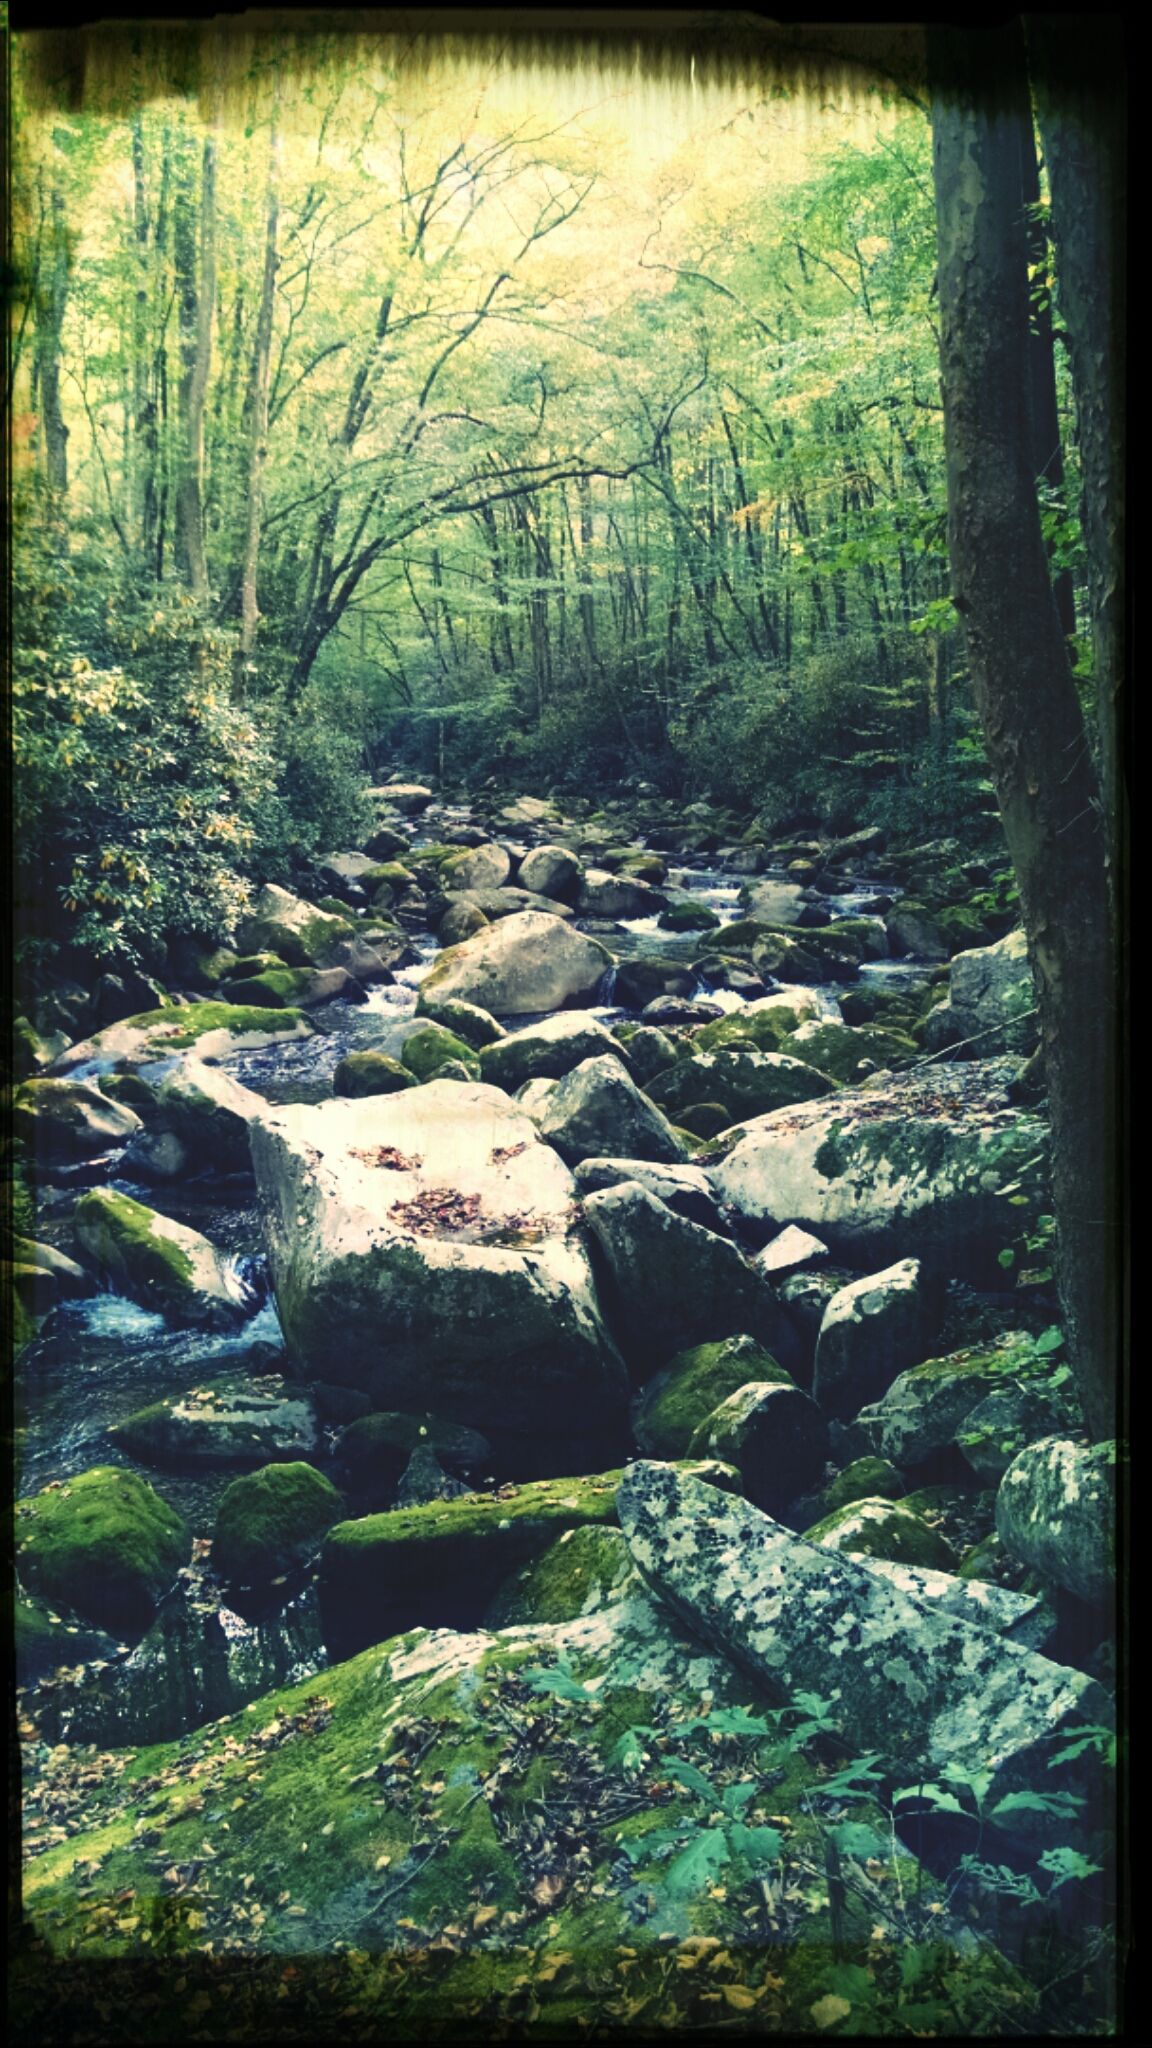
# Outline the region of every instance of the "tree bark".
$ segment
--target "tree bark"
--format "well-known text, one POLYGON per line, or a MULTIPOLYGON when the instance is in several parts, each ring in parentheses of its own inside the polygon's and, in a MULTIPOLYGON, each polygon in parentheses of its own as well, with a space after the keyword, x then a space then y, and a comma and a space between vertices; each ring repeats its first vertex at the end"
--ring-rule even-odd
POLYGON ((1026 248, 1020 204, 1019 162, 1030 109, 1018 38, 1010 28, 973 33, 932 27, 929 34, 950 555, 954 598, 964 627, 972 679, 1020 898, 1036 990, 1049 1100, 1059 1282, 1066 1340, 1089 1426, 1096 1438, 1114 1434, 1116 1406, 1116 1266, 1118 1243, 1114 1163, 1116 970, 1100 791, 1051 586, 1036 497, 1028 405, 1029 350, 1026 248))
POLYGON ((194 596, 200 604, 207 600, 208 586, 203 527, 204 417, 215 303, 215 141, 211 135, 205 139, 198 190, 191 162, 187 158, 181 168, 177 191, 174 242, 180 335, 179 438, 175 500, 176 527, 181 561, 194 596))
POLYGON ((67 446, 69 431, 63 416, 60 392, 60 373, 63 325, 69 286, 70 261, 64 198, 58 186, 53 186, 48 205, 42 285, 37 307, 35 362, 39 396, 45 481, 49 502, 57 511, 61 510, 68 486, 67 446))
POLYGON ((265 224, 265 256, 249 387, 249 439, 247 471, 245 532, 240 593, 240 628, 237 662, 247 664, 254 649, 259 615, 257 600, 257 565, 261 528, 263 476, 267 454, 269 387, 275 284, 278 261, 279 205, 279 138, 274 115, 269 150, 269 164, 265 224))

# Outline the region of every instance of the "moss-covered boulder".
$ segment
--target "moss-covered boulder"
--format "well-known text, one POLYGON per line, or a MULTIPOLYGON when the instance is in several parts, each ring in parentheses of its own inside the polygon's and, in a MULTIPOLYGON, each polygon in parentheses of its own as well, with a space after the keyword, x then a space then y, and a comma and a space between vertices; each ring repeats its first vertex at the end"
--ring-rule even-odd
POLYGON ((315 905, 274 884, 268 884, 259 892, 250 914, 240 925, 236 939, 242 954, 264 950, 275 952, 290 966, 301 967, 332 964, 333 949, 340 941, 354 936, 356 926, 352 920, 322 911, 315 905))
POLYGON ((1051 1205, 1047 1192, 1045 1123, 1033 1113, 1013 1106, 1007 1093, 1016 1072, 1006 1061, 933 1066, 890 1077, 880 1088, 845 1091, 825 1101, 806 1102, 756 1120, 713 1170, 720 1196, 756 1225, 786 1219, 812 1231, 849 1263, 879 1265, 889 1258, 919 1257, 931 1271, 993 1287, 1002 1279, 998 1252, 1051 1205))
POLYGON ((560 1079, 536 1119, 541 1134, 570 1166, 594 1156, 634 1157, 660 1163, 683 1163, 686 1149, 662 1111, 634 1083, 619 1056, 618 1046, 613 1051, 586 1059, 560 1079))
MULTIPOLYGON (((268 1107, 263 1097, 234 1080, 225 1070, 186 1055, 175 1063, 156 1088, 146 1130, 149 1141, 162 1134, 178 1140, 184 1171, 222 1174, 251 1173, 248 1131, 253 1117, 268 1107)), ((126 1158, 126 1170, 130 1172, 143 1148, 137 1139, 126 1158)))
POLYGON ((633 1405, 633 1426, 637 1443, 646 1456, 658 1459, 684 1458, 697 1428, 731 1395, 752 1381, 792 1384, 791 1376, 758 1341, 743 1333, 723 1339, 704 1343, 677 1353, 641 1390, 633 1405))
POLYGON ((499 1017, 548 1011, 570 1004, 590 1004, 612 958, 605 948, 551 914, 526 910, 504 918, 459 945, 451 946, 437 962, 424 982, 425 993, 438 1001, 447 998, 467 1000, 499 1017))
POLYGON ((99 1088, 77 1081, 45 1077, 25 1081, 16 1091, 12 1105, 12 1126, 32 1157, 44 1165, 93 1158, 125 1146, 142 1125, 133 1108, 110 1100, 99 1088))
POLYGON ((819 1519, 832 1514, 843 1507, 871 1497, 898 1501, 906 1492, 905 1480, 895 1466, 886 1459, 865 1456, 854 1460, 833 1478, 824 1490, 819 1519))
POLYGON ((763 1052, 778 1052, 784 1039, 817 1014, 819 1000, 809 992, 797 989, 759 998, 700 1027, 694 1034, 694 1044, 705 1052, 724 1046, 750 1043, 763 1052))
POLYGON ((335 1487, 309 1463, 294 1461, 270 1465, 239 1477, 228 1486, 218 1506, 212 1542, 213 1569, 229 1584, 247 1587, 263 1586, 306 1562, 318 1549, 326 1531, 344 1515, 346 1505, 335 1487))
POLYGON ((956 1555, 942 1535, 902 1504, 882 1497, 865 1498, 845 1503, 805 1532, 805 1541, 817 1546, 856 1555, 947 1571, 955 1571, 956 1555))
POLYGON ((1006 1053, 1030 1056, 1038 1042, 1035 993, 1024 932, 1014 930, 991 946, 979 946, 956 953, 952 962, 946 1000, 929 1013, 923 1031, 925 1047, 933 1053, 956 1043, 981 1058, 1006 1053))
POLYGON ((612 1000, 623 1008, 641 1011, 658 997, 669 996, 684 998, 691 996, 696 986, 696 976, 692 968, 683 961, 660 956, 646 955, 619 961, 613 983, 612 1000))
POLYGON ((417 1024, 405 1039, 401 1054, 401 1062, 421 1083, 433 1080, 446 1062, 458 1062, 471 1079, 480 1079, 478 1058, 468 1043, 444 1027, 427 1019, 417 1024))
POLYGON ((728 1396, 696 1429, 688 1446, 691 1457, 717 1457, 738 1467, 745 1496, 767 1514, 778 1514, 817 1481, 823 1471, 828 1449, 827 1426, 814 1400, 793 1385, 775 1381, 749 1383, 728 1396))
POLYGON ((482 1079, 512 1092, 536 1077, 559 1079, 588 1060, 612 1055, 630 1068, 630 1055, 616 1038, 598 1020, 578 1013, 559 1013, 506 1036, 480 1049, 479 1060, 482 1079))
POLYGON ((872 1026, 854 1027, 827 1021, 809 1020, 781 1041, 781 1051, 808 1064, 838 1082, 847 1083, 857 1078, 863 1068, 898 1068, 918 1053, 917 1041, 904 1034, 872 1026))
POLYGON ((651 1097, 674 1119, 696 1104, 717 1102, 727 1112, 730 1125, 800 1102, 829 1095, 835 1083, 801 1059, 733 1042, 708 1051, 694 1050, 650 1084, 651 1097))
POLYGON ((30 1596, 17 1587, 13 1604, 13 1644, 16 1681, 19 1686, 27 1686, 63 1667, 73 1667, 94 1658, 110 1658, 116 1650, 116 1640, 111 1634, 59 1612, 47 1601, 30 1596))
POLYGON ((477 1005, 458 999, 438 999, 422 985, 417 1000, 417 1017, 426 1017, 450 1031, 476 1051, 496 1043, 506 1036, 505 1030, 490 1013, 477 1005))
POLYGON ((700 901, 678 900, 661 912, 658 921, 661 928, 674 932, 690 932, 718 928, 722 921, 708 905, 700 901))
POLYGON ((229 1329, 244 1316, 248 1305, 240 1280, 206 1237, 115 1190, 95 1188, 84 1195, 76 1207, 73 1222, 77 1246, 105 1280, 133 1299, 179 1323, 229 1329))
POLYGON ((999 1343, 962 1349, 928 1361, 897 1376, 881 1399, 861 1409, 853 1428, 880 1455, 889 1458, 903 1469, 918 1465, 952 1445, 966 1428, 968 1417, 991 1395, 1015 1383, 1021 1370, 1035 1356, 1028 1338, 1018 1333, 1008 1333, 999 1343))
POLYGON ((397 1487, 414 1451, 426 1445, 449 1474, 478 1483, 486 1475, 492 1460, 491 1445, 479 1432, 431 1413, 413 1414, 379 1411, 356 1419, 341 1432, 334 1448, 335 1470, 346 1492, 367 1509, 383 1509, 394 1505, 397 1487))
POLYGON ((418 1085, 416 1075, 391 1056, 370 1048, 362 1051, 346 1054, 337 1064, 333 1074, 333 1092, 338 1096, 354 1098, 390 1094, 418 1085))
POLYGON ((235 1374, 204 1382, 181 1394, 150 1403, 109 1428, 110 1439, 141 1462, 166 1468, 239 1465, 258 1466, 273 1460, 298 1459, 318 1452, 320 1439, 315 1403, 310 1393, 273 1374, 254 1376, 235 1374))
POLYGON ((615 1606, 626 1590, 636 1590, 640 1584, 620 1529, 589 1524, 564 1531, 540 1556, 508 1578, 497 1591, 483 1620, 487 1628, 502 1629, 521 1624, 557 1624, 615 1606))
POLYGON ((237 1003, 248 1003, 272 1009, 303 1007, 307 1002, 314 976, 310 968, 280 966, 241 976, 234 976, 223 984, 221 993, 224 1000, 237 1003))
POLYGON ((83 1298, 94 1291, 94 1279, 82 1266, 54 1247, 19 1235, 13 1235, 11 1246, 12 1256, 4 1271, 16 1297, 30 1315, 45 1315, 59 1300, 83 1298))
POLYGON ((124 1065, 137 1068, 175 1053, 192 1050, 202 1060, 223 1058, 237 1051, 258 1049, 281 1041, 309 1037, 314 1028, 299 1011, 207 1000, 143 1013, 108 1026, 94 1036, 70 1047, 56 1064, 61 1072, 83 1066, 124 1065))
POLYGON ((439 871, 441 886, 448 891, 469 891, 479 889, 499 889, 509 882, 513 862, 506 846, 494 841, 454 851, 441 863, 439 871))
POLYGON ((658 1026, 641 1026, 617 1027, 612 1035, 626 1046, 629 1066, 638 1085, 644 1090, 654 1077, 664 1072, 674 1063, 682 1043, 658 1026))
POLYGON ((57 1482, 17 1504, 15 1523, 16 1563, 22 1581, 54 1607, 65 1607, 100 1628, 121 1634, 143 1632, 157 1604, 191 1554, 191 1534, 184 1520, 138 1475, 119 1467, 99 1466, 78 1475, 62 1485, 57 1482))

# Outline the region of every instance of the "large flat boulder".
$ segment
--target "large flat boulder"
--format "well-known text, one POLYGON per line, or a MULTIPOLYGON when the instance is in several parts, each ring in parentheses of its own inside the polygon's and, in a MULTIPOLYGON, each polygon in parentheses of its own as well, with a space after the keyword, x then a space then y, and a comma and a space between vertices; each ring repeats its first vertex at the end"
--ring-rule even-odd
POLYGON ((435 1081, 402 1094, 277 1109, 253 1124, 252 1147, 275 1294, 288 1348, 301 1367, 320 1380, 363 1388, 380 1408, 437 1413, 486 1431, 549 1437, 613 1423, 626 1404, 626 1376, 600 1314, 570 1174, 554 1150, 540 1141, 531 1120, 499 1090, 482 1084, 435 1081))
POLYGON ((530 1014, 593 1003, 597 989, 613 959, 599 942, 569 927, 557 916, 529 910, 506 917, 445 951, 423 983, 423 994, 438 1000, 450 998, 471 1002, 497 1016, 530 1014))
MULTIPOLYGON (((1053 1738, 1085 1722, 1107 1725, 1112 1716, 1108 1694, 1096 1682, 906 1593, 899 1584, 850 1557, 805 1542, 749 1504, 678 1473, 672 1466, 644 1461, 631 1466, 617 1493, 618 1511, 634 1562, 649 1585, 713 1647, 731 1656, 782 1697, 803 1688, 831 1702, 845 1740, 928 1777, 957 1770, 991 1774, 984 1806, 987 1827, 1026 1837, 1051 1826, 1044 1812, 1025 1801, 997 1811, 1013 1795, 1095 1787, 1086 1757, 1053 1767, 1053 1738)), ((1078 1823, 1061 1821, 1062 1840, 1078 1823)), ((1092 1801, 1078 1811, 1092 1816, 1092 1801)))
POLYGON ((610 1312, 631 1365, 640 1377, 683 1347, 744 1333, 766 1346, 787 1371, 797 1361, 799 1342, 772 1290, 729 1241, 673 1212, 638 1182, 627 1182, 586 1197, 583 1210, 611 1273, 610 1312))
POLYGON ((785 1106, 830 1095, 835 1085, 829 1077, 801 1059, 774 1052, 764 1052, 751 1045, 731 1041, 712 1050, 693 1051, 655 1079, 650 1086, 651 1097, 674 1118, 700 1103, 719 1103, 733 1123, 743 1118, 755 1118, 785 1106))
POLYGON ((746 1125, 723 1161, 711 1168, 719 1195, 757 1225, 795 1223, 818 1234, 835 1255, 859 1266, 907 1256, 920 1258, 928 1270, 992 1286, 1000 1280, 999 1251, 1048 1205, 1045 1160, 1048 1129, 1042 1119, 1009 1103, 1006 1090, 1017 1069, 1012 1061, 942 1065, 887 1079, 882 1089, 863 1088, 775 1112, 746 1125))
POLYGON ((311 1036, 313 1027, 298 1010, 206 1000, 185 1005, 165 1007, 124 1019, 69 1047, 54 1064, 56 1073, 102 1073, 117 1068, 143 1066, 187 1050, 202 1060, 223 1058, 237 1051, 259 1049, 278 1042, 311 1036))

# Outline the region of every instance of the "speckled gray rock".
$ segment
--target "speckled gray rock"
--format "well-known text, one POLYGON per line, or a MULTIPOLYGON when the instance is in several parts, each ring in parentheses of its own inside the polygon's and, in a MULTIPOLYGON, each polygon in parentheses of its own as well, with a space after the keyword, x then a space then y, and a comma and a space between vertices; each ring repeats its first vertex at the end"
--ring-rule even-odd
POLYGON ((999 1282, 998 1251, 1050 1205, 1045 1175, 1046 1125, 1034 1114, 1010 1106, 1007 1091, 1017 1072, 1016 1062, 994 1061, 944 1065, 886 1078, 882 1089, 861 1088, 774 1112, 745 1126, 744 1135, 713 1171, 720 1196, 755 1223, 791 1222, 814 1231, 837 1256, 859 1265, 907 1256, 920 1257, 928 1269, 989 1286, 999 1282), (1010 1206, 1006 1189, 1024 1195, 1023 1206, 1010 1206))
POLYGON ((439 871, 441 886, 448 891, 472 891, 484 889, 500 890, 508 881, 512 864, 507 848, 496 842, 487 842, 451 855, 441 863, 439 871))
POLYGON ((1059 1620, 1052 1606, 1042 1596, 1021 1594, 984 1580, 961 1578, 952 1573, 874 1557, 858 1559, 916 1601, 932 1609, 992 1632, 1042 1654, 1055 1636, 1059 1620))
POLYGON ((706 1171, 701 1168, 685 1165, 665 1165, 630 1158, 594 1157, 582 1161, 574 1170, 575 1181, 582 1195, 589 1194, 633 1180, 678 1214, 720 1235, 730 1235, 706 1171))
POLYGON ((953 1443, 972 1412, 991 1395, 1004 1387, 1010 1380, 1013 1357, 1027 1351, 1027 1339, 954 1353, 928 1361, 898 1376, 880 1400, 861 1409, 852 1430, 862 1446, 902 1467, 912 1467, 953 1443))
POLYGON ((688 1455, 694 1457, 714 1456, 739 1467, 746 1497, 767 1514, 777 1513, 818 1481, 827 1456, 827 1427, 815 1402, 799 1389, 781 1382, 751 1382, 727 1397, 697 1428, 690 1441, 688 1455))
POLYGON ((805 1688, 830 1701, 842 1734, 857 1749, 876 1750, 930 1776, 945 1769, 991 1772, 985 1810, 991 1827, 1026 1836, 1049 1830, 1051 1821, 1026 1806, 998 1815, 999 1802, 1015 1792, 1093 1786, 1093 1766, 1087 1756, 1051 1770, 1052 1738, 1083 1722, 1108 1724, 1112 1713, 1107 1693, 1093 1680, 917 1600, 862 1562, 811 1546, 751 1506, 678 1474, 672 1466, 644 1461, 630 1467, 617 1492, 617 1509, 633 1559, 648 1584, 708 1642, 741 1663, 780 1697, 805 1688))
MULTIPOLYGON (((168 1132, 178 1138, 194 1171, 207 1168, 220 1173, 251 1172, 249 1129, 252 1119, 268 1108, 264 1098, 234 1080, 224 1069, 187 1056, 177 1061, 157 1090, 157 1108, 149 1123, 149 1131, 168 1132)), ((131 1152, 125 1164, 131 1165, 131 1152)))
POLYGON ((1029 1055, 1039 1042, 1034 989, 1024 932, 1013 931, 993 945, 965 950, 952 959, 947 1000, 931 1011, 925 1023, 924 1044, 932 1052, 979 1037, 970 1050, 981 1058, 1007 1053, 1029 1055))
POLYGON ((578 1012, 561 1012, 480 1048, 481 1079, 512 1092, 535 1077, 559 1079, 587 1060, 608 1056, 617 1058, 626 1070, 629 1064, 627 1051, 598 1020, 578 1012))
POLYGON ((721 1103, 733 1125, 785 1106, 829 1095, 835 1085, 829 1078, 801 1060, 778 1052, 763 1052, 751 1046, 731 1043, 707 1051, 694 1051, 676 1063, 650 1085, 653 1098, 673 1117, 701 1101, 721 1103))
POLYGON ((755 1272, 732 1243, 674 1213, 634 1180, 585 1198, 584 1213, 614 1278, 610 1312, 631 1365, 640 1372, 667 1359, 673 1352, 700 1342, 745 1332, 764 1344, 787 1371, 798 1354, 798 1342, 770 1288, 755 1272))
POLYGON ((1004 1545, 1013 1556, 1084 1600, 1105 1599, 1113 1588, 1115 1573, 1115 1492, 1117 1448, 1113 1441, 1086 1446, 1053 1436, 1029 1446, 1015 1458, 1002 1479, 996 1502, 996 1529, 1004 1545))
POLYGON ((965 1417, 956 1437, 962 1452, 974 1471, 987 1484, 996 1484, 1019 1453, 1040 1439, 1083 1428, 1083 1417, 1070 1379, 1054 1384, 1050 1380, 1014 1382, 994 1390, 965 1417))
POLYGON ((628 1391, 623 1367, 601 1319, 570 1174, 553 1149, 539 1142, 531 1120, 499 1090, 479 1083, 436 1080, 400 1094, 272 1109, 253 1126, 252 1149, 277 1304, 288 1348, 300 1366, 319 1379, 363 1388, 379 1407, 409 1411, 427 1409, 477 1428, 558 1436, 624 1415, 628 1391))
POLYGON ((679 1163, 685 1160, 686 1148, 661 1111, 638 1089, 617 1057, 605 1055, 586 1060, 560 1080, 538 1119, 539 1132, 571 1166, 589 1157, 608 1155, 631 1156, 661 1163, 679 1163))
POLYGON ((923 1281, 920 1261, 907 1258, 883 1271, 855 1281, 831 1297, 818 1332, 813 1393, 825 1412, 842 1419, 857 1412, 862 1405, 880 1397, 900 1373, 922 1361, 930 1343, 935 1310, 939 1305, 935 1290, 923 1281))
POLYGON ((307 1391, 273 1375, 206 1382, 179 1396, 169 1397, 133 1413, 108 1431, 114 1442, 146 1464, 164 1467, 233 1465, 260 1466, 272 1461, 305 1459, 318 1450, 320 1439, 314 1400, 307 1391))

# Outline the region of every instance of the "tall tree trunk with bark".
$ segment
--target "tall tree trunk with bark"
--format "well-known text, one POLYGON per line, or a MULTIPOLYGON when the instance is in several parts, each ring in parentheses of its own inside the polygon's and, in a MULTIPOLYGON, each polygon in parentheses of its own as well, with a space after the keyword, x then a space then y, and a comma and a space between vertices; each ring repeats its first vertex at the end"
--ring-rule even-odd
POLYGON ((1020 899, 1035 983, 1048 1090, 1059 1282, 1069 1353, 1091 1430, 1099 1438, 1114 1433, 1116 1395, 1115 1026, 1116 970, 1100 791, 1050 581, 1037 504, 1028 407, 1029 349, 1026 247, 1020 204, 1019 163, 1031 109, 1018 38, 1011 28, 979 32, 931 28, 929 34, 950 553, 955 602, 964 626, 972 679, 1020 899))
POLYGON ((269 163, 265 221, 265 256, 248 395, 249 438, 245 503, 246 515, 240 590, 240 628, 237 662, 246 664, 254 651, 259 614, 257 600, 257 565, 261 528, 263 476, 267 452, 270 363, 276 274, 278 266, 279 202, 279 137, 274 114, 269 149, 269 163))
POLYGON ((49 503, 61 512, 68 485, 67 443, 69 431, 64 419, 60 393, 62 332, 69 285, 70 262, 64 196, 55 183, 46 206, 41 280, 37 306, 35 365, 42 433, 43 472, 49 503))
POLYGON ((174 241, 180 336, 179 434, 175 512, 180 559, 193 593, 200 604, 207 600, 208 585, 203 526, 204 464, 204 414, 210 361, 216 285, 215 230, 215 137, 209 134, 204 143, 200 179, 197 185, 189 151, 181 167, 175 208, 174 241))

